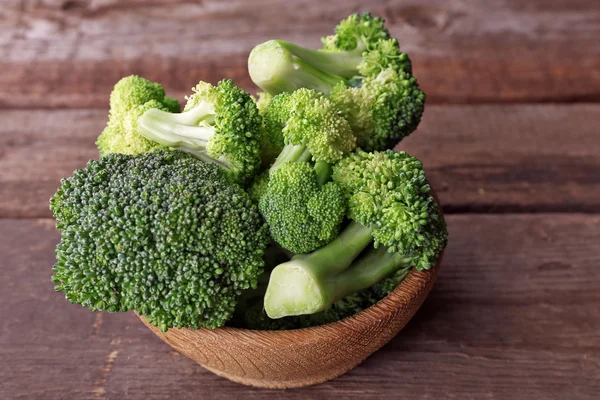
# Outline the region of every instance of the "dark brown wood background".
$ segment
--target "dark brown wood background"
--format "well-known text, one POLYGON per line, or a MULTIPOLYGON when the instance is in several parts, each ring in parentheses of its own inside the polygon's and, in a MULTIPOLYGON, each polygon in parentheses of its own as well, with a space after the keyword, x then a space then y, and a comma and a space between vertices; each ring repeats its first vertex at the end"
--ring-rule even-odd
POLYGON ((305 398, 518 399, 600 399, 600 196, 600 2, 593 0, 274 1, 96 0, 0 0, 0 399, 222 399, 305 398), (214 82, 228 76, 247 89, 254 90, 246 72, 246 55, 255 44, 270 38, 282 38, 313 46, 350 12, 368 10, 386 18, 390 29, 413 59, 415 73, 430 97, 420 130, 399 146, 422 159, 448 216, 450 241, 436 287, 416 317, 393 341, 353 371, 333 381, 310 388, 277 392, 243 387, 213 375, 171 349, 148 331, 133 314, 95 314, 66 302, 61 294, 54 293, 50 278, 57 236, 47 203, 62 178, 98 155, 93 142, 105 123, 110 89, 121 76, 134 73, 163 82, 168 92, 180 98, 200 79, 214 82))

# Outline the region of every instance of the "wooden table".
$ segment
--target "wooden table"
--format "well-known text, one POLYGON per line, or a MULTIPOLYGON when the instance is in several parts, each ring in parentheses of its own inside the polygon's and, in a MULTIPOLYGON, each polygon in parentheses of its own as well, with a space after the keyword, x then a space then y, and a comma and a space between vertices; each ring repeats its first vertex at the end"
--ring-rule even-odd
POLYGON ((600 194, 600 1, 589 0, 428 1, 412 0, 371 2, 370 11, 385 17, 391 30, 414 60, 414 70, 429 97, 426 113, 418 132, 398 146, 422 159, 448 215, 450 242, 436 287, 418 314, 394 340, 353 371, 333 381, 306 389, 277 392, 244 387, 213 375, 161 342, 132 314, 96 314, 66 302, 62 294, 54 292, 50 277, 58 236, 47 203, 62 178, 98 155, 93 142, 106 122, 108 95, 114 82, 132 72, 163 82, 168 92, 181 98, 198 79, 216 81, 227 76, 251 90, 245 61, 251 46, 270 38, 284 38, 313 47, 343 17, 353 11, 366 11, 365 2, 302 0, 293 5, 275 1, 168 1, 2 0, 0 14, 0 398, 5 399, 222 399, 305 398, 518 399, 600 399, 600 194))

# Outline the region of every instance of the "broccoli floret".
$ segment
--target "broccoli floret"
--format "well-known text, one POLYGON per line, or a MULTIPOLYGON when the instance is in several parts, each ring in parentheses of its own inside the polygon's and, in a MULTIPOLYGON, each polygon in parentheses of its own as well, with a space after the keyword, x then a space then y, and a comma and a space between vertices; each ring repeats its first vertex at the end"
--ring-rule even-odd
POLYGON ((287 162, 313 161, 317 162, 334 163, 341 159, 345 154, 353 150, 356 145, 356 139, 347 121, 340 112, 323 94, 307 89, 300 89, 292 93, 283 93, 274 97, 267 107, 264 116, 264 127, 270 142, 282 149, 272 166, 271 171, 275 170, 287 162))
POLYGON ((101 157, 111 153, 136 154, 143 153, 161 148, 162 146, 145 138, 137 133, 137 118, 149 109, 154 108, 166 111, 179 112, 179 103, 176 99, 166 96, 162 85, 137 76, 133 75, 121 79, 115 86, 110 96, 110 107, 108 124, 96 141, 101 157))
POLYGON ((172 113, 159 109, 149 109, 138 119, 138 133, 148 139, 159 144, 190 153, 204 161, 217 164, 230 173, 236 180, 243 182, 253 176, 258 170, 261 162, 260 151, 263 133, 261 126, 261 118, 255 103, 247 92, 235 86, 232 80, 222 80, 216 87, 201 81, 194 89, 194 94, 190 96, 182 113, 172 113))
POLYGON ((266 92, 274 95, 285 92, 292 92, 299 88, 305 87, 329 94, 338 83, 350 83, 356 87, 364 77, 376 76, 381 71, 389 67, 410 73, 411 67, 409 57, 400 51, 397 40, 391 37, 383 25, 383 19, 374 17, 367 13, 363 15, 355 14, 340 22, 336 29, 336 34, 322 39, 325 48, 318 50, 311 50, 283 40, 271 40, 257 46, 251 52, 248 63, 250 76, 254 83, 266 92))
POLYGON ((330 242, 337 236, 346 211, 346 200, 344 191, 337 183, 329 182, 323 185, 319 183, 318 173, 312 165, 306 162, 287 163, 271 173, 266 189, 260 198, 259 209, 269 225, 271 236, 281 246, 294 253, 307 253, 330 242))
POLYGON ((349 199, 348 216, 352 221, 335 240, 311 253, 296 255, 288 262, 279 265, 273 270, 264 300, 264 308, 269 317, 276 318, 292 315, 312 314, 323 310, 336 301, 371 286, 403 267, 414 266, 418 269, 428 269, 434 265, 447 240, 447 229, 440 210, 430 193, 430 188, 420 162, 403 152, 399 153, 391 151, 369 153, 358 151, 347 156, 334 166, 332 179, 343 187, 349 199), (373 241, 376 248, 358 257, 373 241))
POLYGON ((188 154, 175 151, 157 151, 136 156, 114 154, 89 162, 86 168, 74 172, 73 176, 62 181, 61 186, 49 202, 62 237, 56 249, 57 261, 53 268, 55 289, 64 292, 69 301, 80 304, 93 310, 120 311, 135 310, 163 330, 173 327, 214 328, 221 326, 232 316, 240 292, 255 287, 263 268, 263 253, 268 241, 268 229, 256 206, 239 186, 231 181, 228 175, 215 165, 201 162, 188 154))
POLYGON ((406 54, 401 52, 396 39, 390 37, 389 32, 384 28, 382 19, 373 17, 369 14, 353 14, 337 26, 335 35, 323 38, 324 48, 319 50, 311 50, 285 41, 273 40, 257 46, 252 52, 249 59, 249 71, 254 82, 264 90, 274 95, 285 92, 292 92, 300 88, 309 88, 327 94, 348 121, 358 141, 357 145, 367 151, 388 149, 415 130, 419 123, 424 109, 425 95, 419 88, 417 81, 412 75, 410 60, 406 54))
POLYGON ((329 98, 341 111, 350 124, 357 139, 357 146, 366 151, 383 150, 392 147, 415 130, 419 124, 424 110, 425 94, 419 88, 415 78, 403 72, 399 72, 392 68, 387 68, 374 77, 365 79, 360 87, 349 87, 343 84, 336 85, 329 98))

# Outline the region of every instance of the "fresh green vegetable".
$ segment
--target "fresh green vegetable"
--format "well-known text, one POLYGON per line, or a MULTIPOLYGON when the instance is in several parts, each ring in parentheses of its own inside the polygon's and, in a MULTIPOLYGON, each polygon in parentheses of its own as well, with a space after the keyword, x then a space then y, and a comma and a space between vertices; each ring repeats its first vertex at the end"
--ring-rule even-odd
POLYGON ((273 98, 265 109, 264 118, 265 133, 271 146, 281 150, 271 168, 271 172, 288 162, 313 161, 317 162, 334 163, 341 159, 345 154, 353 150, 356 145, 356 139, 346 119, 340 115, 340 111, 323 95, 310 89, 299 89, 292 93, 283 93, 273 98))
POLYGON ((305 87, 327 94, 339 83, 345 84, 350 81, 357 86, 362 78, 375 76, 384 69, 390 67, 410 73, 411 65, 409 57, 400 51, 398 43, 384 27, 384 19, 373 17, 369 13, 362 15, 354 14, 339 23, 335 30, 335 35, 322 38, 324 48, 319 50, 311 50, 283 40, 270 40, 255 47, 250 54, 248 62, 249 71, 252 81, 265 91, 274 95, 285 92, 292 92, 299 88, 305 87))
POLYGON ((85 169, 75 171, 72 177, 64 180, 49 204, 63 237, 56 249, 57 261, 53 269, 56 290, 63 291, 69 301, 80 304, 92 310, 122 311, 135 310, 163 330, 173 327, 214 328, 221 326, 231 317, 241 291, 255 287, 263 268, 263 253, 268 241, 267 228, 256 207, 245 192, 215 165, 202 162, 183 152, 159 151, 135 156, 111 154, 97 161, 91 160, 85 169))
POLYGON ((269 225, 272 238, 283 247, 294 253, 307 253, 330 242, 337 236, 346 211, 346 201, 345 194, 341 186, 333 182, 323 184, 319 183, 319 175, 329 175, 326 167, 316 169, 308 162, 296 162, 285 164, 270 174, 270 179, 266 189, 260 198, 259 209, 269 225))
POLYGON ((347 156, 334 166, 333 179, 343 187, 349 197, 348 215, 353 221, 330 243, 308 254, 295 255, 289 262, 278 265, 272 272, 264 300, 265 312, 272 318, 279 318, 290 315, 312 314, 323 310, 333 303, 351 294, 369 287, 403 267, 414 266, 419 269, 428 269, 434 265, 440 252, 446 244, 447 234, 445 223, 438 207, 430 193, 430 188, 420 162, 416 159, 403 152, 398 153, 391 151, 369 153, 358 151, 347 156), (376 249, 361 258, 356 258, 373 242, 376 249), (382 244, 386 249, 378 249, 382 244))
POLYGON ((180 106, 177 100, 166 96, 163 87, 158 83, 152 82, 138 76, 133 75, 121 79, 115 86, 110 96, 110 104, 109 119, 106 127, 98 138, 97 144, 101 157, 111 153, 137 154, 155 150, 161 146, 154 142, 150 141, 137 133, 137 118, 148 110, 154 108, 171 112, 180 112, 180 106))
POLYGON ((419 123, 424 109, 425 96, 411 72, 411 62, 407 55, 400 50, 397 40, 391 37, 384 27, 384 21, 369 14, 353 14, 336 26, 336 34, 322 39, 325 48, 318 50, 311 50, 283 40, 272 40, 253 48, 249 58, 249 70, 252 80, 265 91, 274 95, 286 92, 293 92, 300 88, 309 88, 326 94, 347 119, 358 141, 358 146, 367 151, 382 150, 390 147, 415 130, 419 123))
POLYGON ((63 291, 68 300, 94 310, 119 311, 135 310, 164 331, 170 328, 214 328, 226 325, 259 329, 292 329, 320 325, 351 316, 376 303, 396 288, 412 268, 431 269, 447 242, 447 230, 441 211, 433 198, 420 160, 388 149, 417 128, 424 109, 425 96, 413 75, 410 60, 384 26, 384 20, 367 14, 353 14, 339 23, 333 35, 322 38, 323 49, 311 50, 283 40, 271 40, 253 48, 249 58, 250 77, 263 91, 255 98, 226 78, 214 86, 205 82, 198 82, 181 113, 178 100, 166 96, 162 85, 134 75, 119 80, 111 94, 108 123, 96 142, 102 158, 64 180, 49 203, 62 236, 56 251, 53 279, 56 290, 63 291))
POLYGON ((173 113, 157 108, 149 109, 139 118, 137 128, 139 134, 151 141, 170 148, 185 151, 204 161, 214 163, 226 170, 237 180, 244 181, 252 176, 258 171, 261 160, 260 155, 263 132, 259 112, 251 96, 243 90, 235 86, 232 80, 222 80, 216 87, 201 81, 194 89, 194 94, 190 96, 182 113, 173 113))

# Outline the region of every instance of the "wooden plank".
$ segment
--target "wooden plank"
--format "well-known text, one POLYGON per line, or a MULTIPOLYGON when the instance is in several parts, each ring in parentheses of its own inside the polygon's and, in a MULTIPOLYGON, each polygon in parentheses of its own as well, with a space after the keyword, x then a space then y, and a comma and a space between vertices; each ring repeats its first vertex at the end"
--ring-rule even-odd
POLYGON ((432 184, 447 212, 575 211, 596 212, 600 203, 600 130, 600 107, 596 105, 523 105, 509 106, 468 106, 428 107, 419 130, 399 144, 396 149, 406 151, 422 160, 432 184))
MULTIPOLYGON (((398 146, 421 159, 446 211, 596 211, 600 203, 600 144, 597 127, 600 123, 600 105, 577 105, 452 106, 430 106, 418 131, 398 146)), ((3 123, 0 127, 0 217, 50 217, 47 201, 59 185, 60 178, 70 176, 74 169, 83 167, 89 159, 98 157, 94 141, 106 122, 106 111, 100 110, 3 110, 0 114, 3 123)))
POLYGON ((257 0, 250 2, 235 0, 206 0, 197 3, 186 0, 171 0, 164 2, 145 0, 117 1, 49 0, 41 2, 17 0, 4 2, 0 15, 0 106, 28 108, 39 107, 106 107, 111 86, 123 76, 134 73, 162 82, 170 93, 182 98, 198 80, 216 81, 229 76, 246 89, 252 87, 246 69, 247 54, 257 43, 274 38, 291 40, 310 47, 317 47, 321 36, 330 34, 338 21, 351 13, 368 11, 386 18, 391 31, 414 61, 415 72, 432 102, 566 101, 575 100, 591 101, 600 99, 600 3, 592 0, 510 0, 499 2, 431 0, 425 4, 419 0, 399 0, 370 4, 358 0, 340 1, 299 0, 292 7, 284 0, 257 0))
POLYGON ((0 306, 0 399, 100 399, 104 398, 161 399, 170 397, 224 399, 238 398, 263 399, 275 395, 281 399, 330 398, 359 399, 379 398, 454 399, 596 399, 600 389, 600 293, 597 289, 600 258, 600 216, 575 214, 541 214, 496 216, 474 215, 449 215, 450 244, 433 292, 412 322, 389 344, 353 371, 333 381, 306 389, 277 392, 244 387, 215 376, 172 350, 157 338, 132 314, 96 314, 66 302, 60 293, 54 293, 49 278, 54 257, 53 249, 58 239, 51 220, 0 220, 1 283, 0 306))

